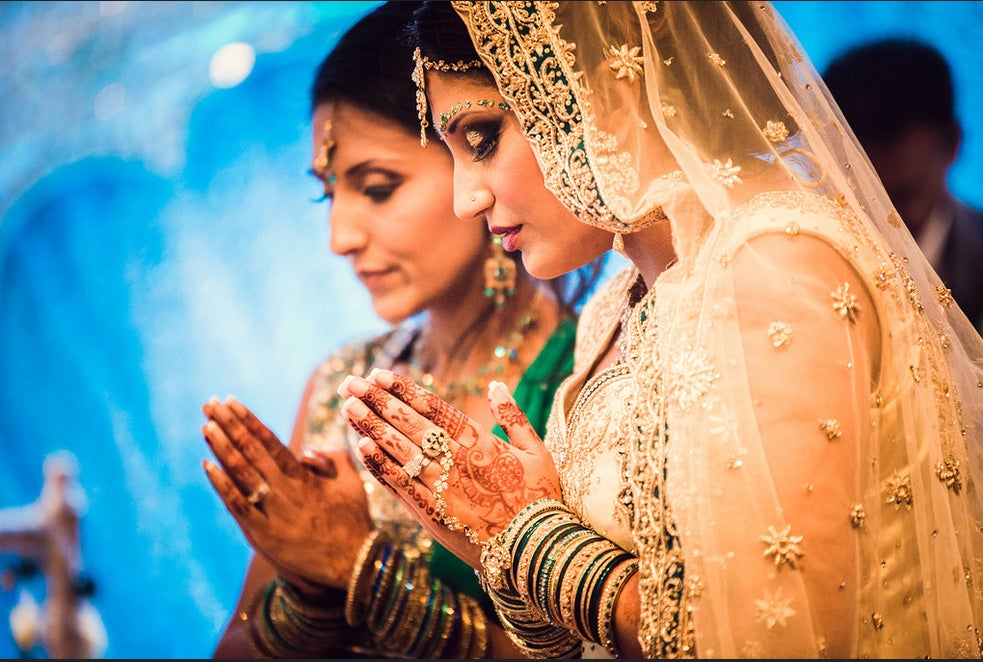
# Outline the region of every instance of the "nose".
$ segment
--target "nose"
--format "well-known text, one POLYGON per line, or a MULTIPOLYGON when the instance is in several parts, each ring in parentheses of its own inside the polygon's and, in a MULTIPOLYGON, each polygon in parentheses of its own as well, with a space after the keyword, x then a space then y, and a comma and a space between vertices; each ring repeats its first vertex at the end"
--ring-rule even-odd
POLYGON ((343 198, 336 195, 332 201, 328 217, 330 234, 329 241, 330 249, 335 255, 346 256, 355 253, 364 248, 368 240, 368 234, 364 220, 343 198))
POLYGON ((494 197, 488 188, 475 182, 468 182, 455 175, 454 209, 455 215, 464 220, 472 220, 482 218, 494 203, 494 197))

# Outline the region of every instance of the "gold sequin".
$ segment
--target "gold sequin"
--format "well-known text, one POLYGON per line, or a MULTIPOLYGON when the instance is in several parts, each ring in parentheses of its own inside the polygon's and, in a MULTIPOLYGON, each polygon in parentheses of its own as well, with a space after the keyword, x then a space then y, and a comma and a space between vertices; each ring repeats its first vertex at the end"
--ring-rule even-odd
POLYGON ((800 228, 799 224, 795 221, 789 221, 785 227, 785 233, 791 236, 796 236, 800 233, 800 228))
POLYGON ((939 480, 949 489, 955 494, 958 495, 962 487, 960 465, 960 461, 949 454, 943 461, 941 459, 936 465, 936 474, 939 480))
POLYGON ((819 422, 819 426, 825 435, 828 441, 832 441, 842 436, 842 431, 839 423, 837 419, 821 419, 819 422))
POLYGON ((614 59, 610 66, 611 70, 616 72, 616 79, 627 78, 629 83, 634 83, 636 74, 640 77, 645 73, 642 66, 643 58, 638 55, 642 47, 637 46, 630 47, 625 43, 619 47, 612 46, 605 51, 605 55, 614 59))
POLYGON ((793 331, 791 326, 785 322, 775 321, 770 324, 768 331, 768 335, 772 344, 776 348, 785 347, 789 345, 793 337, 793 331))
POLYGON ((854 294, 849 291, 849 283, 843 283, 830 295, 834 302, 833 309, 844 319, 852 323, 855 323, 860 312, 860 307, 854 294))
POLYGON ((769 527, 767 534, 758 539, 766 545, 764 557, 771 557, 777 567, 780 568, 786 565, 795 570, 799 558, 803 555, 798 546, 803 537, 790 535, 791 525, 786 525, 782 531, 776 531, 773 527, 769 527))
POLYGON ((764 136, 773 143, 780 143, 787 139, 789 135, 789 132, 784 123, 779 121, 777 122, 769 120, 763 130, 764 136))
POLYGON ((910 475, 905 474, 896 474, 889 479, 886 491, 887 495, 886 503, 893 504, 899 508, 903 506, 910 509, 913 502, 913 498, 910 475))
POLYGON ((866 521, 866 515, 865 510, 862 504, 855 504, 851 510, 850 517, 849 517, 851 526, 855 529, 863 529, 866 521))
POLYGON ((935 292, 939 302, 946 308, 950 308, 954 302, 950 289, 940 283, 935 289, 935 292))
POLYGON ((727 467, 730 469, 735 469, 740 468, 743 464, 743 458, 746 453, 746 449, 742 449, 737 452, 733 454, 728 458, 727 463, 727 467))
POLYGON ((884 625, 883 616, 879 613, 875 612, 871 614, 871 622, 875 630, 879 630, 883 629, 884 625))
POLYGON ((708 52, 706 55, 707 59, 710 63, 721 67, 725 65, 726 61, 718 54, 714 52, 708 52))
POLYGON ((890 225, 896 228, 900 228, 902 225, 902 220, 899 214, 895 211, 891 211, 888 215, 887 220, 890 225))

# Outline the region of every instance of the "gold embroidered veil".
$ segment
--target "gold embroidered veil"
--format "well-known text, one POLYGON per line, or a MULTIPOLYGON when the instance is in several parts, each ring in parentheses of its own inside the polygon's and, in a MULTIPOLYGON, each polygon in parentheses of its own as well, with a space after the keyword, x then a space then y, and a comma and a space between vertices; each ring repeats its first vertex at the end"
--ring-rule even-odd
POLYGON ((983 467, 983 343, 916 246, 818 74, 781 18, 766 2, 453 2, 481 58, 521 123, 550 188, 581 220, 625 235, 669 218, 678 262, 653 283, 640 308, 626 358, 637 371, 637 391, 629 406, 638 432, 625 467, 632 498, 632 536, 642 569, 640 638, 646 655, 658 655, 667 629, 659 606, 664 538, 660 498, 667 501, 683 553, 696 652, 703 657, 812 657, 827 651, 823 623, 826 609, 851 613, 848 656, 979 656, 983 611, 983 513, 979 481, 983 467), (847 558, 829 558, 830 543, 850 536, 847 558), (874 318, 873 333, 857 330, 874 318))

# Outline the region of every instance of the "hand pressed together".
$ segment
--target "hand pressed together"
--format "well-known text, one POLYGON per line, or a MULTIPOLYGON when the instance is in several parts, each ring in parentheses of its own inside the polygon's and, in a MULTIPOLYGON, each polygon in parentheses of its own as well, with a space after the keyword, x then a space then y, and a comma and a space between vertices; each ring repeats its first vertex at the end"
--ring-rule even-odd
POLYGON ((348 399, 341 410, 351 427, 363 437, 358 447, 366 466, 380 482, 389 487, 436 539, 476 569, 479 565, 480 544, 505 528, 520 509, 538 498, 562 498, 558 476, 552 457, 502 382, 491 382, 488 397, 493 416, 509 438, 508 444, 430 391, 391 370, 373 370, 366 379, 350 376, 339 386, 339 394, 348 399))
POLYGON ((329 453, 313 452, 299 460, 246 406, 229 397, 224 404, 214 398, 202 408, 209 421, 202 428, 206 440, 222 468, 207 460, 202 463, 210 481, 256 552, 265 557, 283 578, 309 593, 316 593, 326 587, 344 590, 351 575, 356 555, 363 540, 373 527, 362 482, 350 457, 345 450, 329 453))

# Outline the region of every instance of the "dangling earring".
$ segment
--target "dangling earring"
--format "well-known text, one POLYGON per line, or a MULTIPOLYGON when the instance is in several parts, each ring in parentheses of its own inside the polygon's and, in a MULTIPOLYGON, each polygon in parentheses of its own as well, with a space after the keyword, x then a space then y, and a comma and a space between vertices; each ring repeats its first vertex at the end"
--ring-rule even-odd
POLYGON ((487 298, 494 298, 497 307, 502 308, 507 297, 513 296, 516 291, 516 266, 513 260, 507 257, 502 246, 501 237, 493 235, 491 245, 491 255, 485 260, 484 269, 485 286, 484 293, 487 298))
POLYGON ((624 252, 624 242, 622 234, 616 232, 613 239, 612 248, 615 252, 624 257, 627 257, 624 252))

